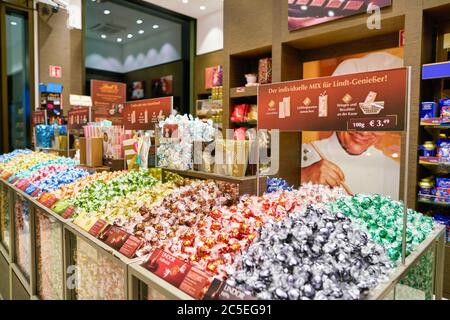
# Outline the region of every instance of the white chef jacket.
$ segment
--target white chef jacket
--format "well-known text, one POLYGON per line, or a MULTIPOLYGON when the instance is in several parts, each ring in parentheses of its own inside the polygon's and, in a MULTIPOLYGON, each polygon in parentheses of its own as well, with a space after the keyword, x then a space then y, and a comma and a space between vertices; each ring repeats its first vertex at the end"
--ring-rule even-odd
MULTIPOLYGON (((365 153, 356 156, 348 154, 341 145, 335 132, 330 138, 315 142, 316 145, 326 158, 340 168, 345 176, 345 181, 353 193, 378 194, 389 196, 395 200, 399 200, 400 168, 400 164, 387 156, 381 151, 372 146, 365 153)), ((302 145, 302 168, 308 167, 322 159, 309 144, 302 145)))

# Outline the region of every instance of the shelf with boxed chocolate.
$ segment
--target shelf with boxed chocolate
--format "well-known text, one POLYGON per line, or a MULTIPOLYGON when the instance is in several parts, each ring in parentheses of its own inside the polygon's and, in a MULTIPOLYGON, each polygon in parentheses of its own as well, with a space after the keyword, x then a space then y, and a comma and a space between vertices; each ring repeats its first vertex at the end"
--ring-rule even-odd
POLYGON ((418 196, 418 202, 420 203, 434 205, 449 207, 450 207, 450 197, 444 196, 439 196, 423 194, 419 193, 418 196))

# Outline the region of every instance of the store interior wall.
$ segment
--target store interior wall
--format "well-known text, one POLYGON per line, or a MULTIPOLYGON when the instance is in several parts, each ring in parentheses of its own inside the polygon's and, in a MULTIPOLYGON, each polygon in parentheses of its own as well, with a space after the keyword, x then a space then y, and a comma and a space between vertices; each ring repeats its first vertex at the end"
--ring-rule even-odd
POLYGON ((69 94, 83 94, 83 89, 84 62, 83 39, 83 35, 82 30, 68 27, 69 13, 67 10, 60 8, 57 13, 52 12, 52 8, 45 4, 38 4, 38 39, 39 61, 39 83, 55 83, 63 85, 63 106, 69 106, 69 94), (51 78, 49 70, 50 66, 58 66, 62 68, 62 78, 51 78))
POLYGON ((223 33, 224 31, 223 8, 222 10, 218 10, 208 15, 201 17, 197 20, 197 55, 201 55, 215 51, 222 50, 224 46, 224 37, 223 33))

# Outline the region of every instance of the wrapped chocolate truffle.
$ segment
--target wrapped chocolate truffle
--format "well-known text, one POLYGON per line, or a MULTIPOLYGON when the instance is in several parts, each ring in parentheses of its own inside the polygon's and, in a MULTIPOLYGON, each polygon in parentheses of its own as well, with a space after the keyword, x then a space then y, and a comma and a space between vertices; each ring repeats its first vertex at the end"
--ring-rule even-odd
MULTIPOLYGON (((378 195, 357 195, 354 197, 344 197, 329 205, 330 209, 335 212, 339 212, 349 217, 356 223, 362 226, 368 233, 373 241, 383 245, 392 261, 396 262, 401 258, 402 252, 402 244, 404 207, 403 203, 378 195)), ((425 240, 428 235, 433 229, 433 222, 431 217, 427 217, 408 208, 407 213, 406 254, 409 255, 421 243, 425 240)))
POLYGON ((140 256, 146 255, 163 244, 167 240, 185 233, 190 228, 206 217, 213 209, 225 205, 233 205, 238 199, 238 189, 236 185, 226 183, 209 181, 207 182, 195 182, 188 186, 182 187, 175 190, 156 205, 150 208, 145 207, 141 208, 141 216, 135 218, 125 225, 126 231, 133 233, 144 241, 144 246, 136 253, 140 256))
POLYGON ((324 209, 310 206, 306 210, 297 211, 280 222, 270 221, 263 227, 257 240, 250 246, 248 250, 238 257, 235 265, 227 268, 229 276, 228 284, 260 299, 300 300, 361 299, 373 288, 385 280, 392 269, 392 265, 383 247, 370 240, 366 233, 354 226, 350 219, 341 214, 334 214, 324 209))

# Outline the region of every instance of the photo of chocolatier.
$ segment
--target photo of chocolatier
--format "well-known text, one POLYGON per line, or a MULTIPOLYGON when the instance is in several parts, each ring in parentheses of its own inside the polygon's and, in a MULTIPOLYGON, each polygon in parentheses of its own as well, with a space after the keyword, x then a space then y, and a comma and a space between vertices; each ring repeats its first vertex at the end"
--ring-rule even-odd
MULTIPOLYGON (((332 187, 343 186, 349 194, 378 194, 389 196, 393 199, 398 200, 399 196, 401 137, 400 133, 394 132, 362 132, 351 131, 347 132, 303 132, 301 158, 301 183, 313 182, 312 183, 328 185, 332 187)), ((356 57, 350 57, 339 59, 339 64, 332 70, 316 67, 314 71, 304 75, 306 78, 317 76, 316 71, 322 74, 336 76, 353 73, 396 68, 403 66, 402 54, 395 49, 391 52, 374 52, 356 57)), ((325 65, 329 67, 332 63, 331 61, 316 64, 316 66, 325 65)))
POLYGON ((392 4, 392 0, 288 0, 288 16, 289 30, 294 30, 303 28, 354 15, 369 12, 374 5, 380 8, 389 6, 392 4))
POLYGON ((371 193, 387 195, 397 199, 399 192, 399 181, 400 163, 389 157, 374 146, 388 133, 382 132, 335 132, 329 138, 304 145, 302 149, 302 165, 301 174, 302 182, 311 182, 317 184, 322 184, 334 187, 346 185, 351 193, 371 193))

